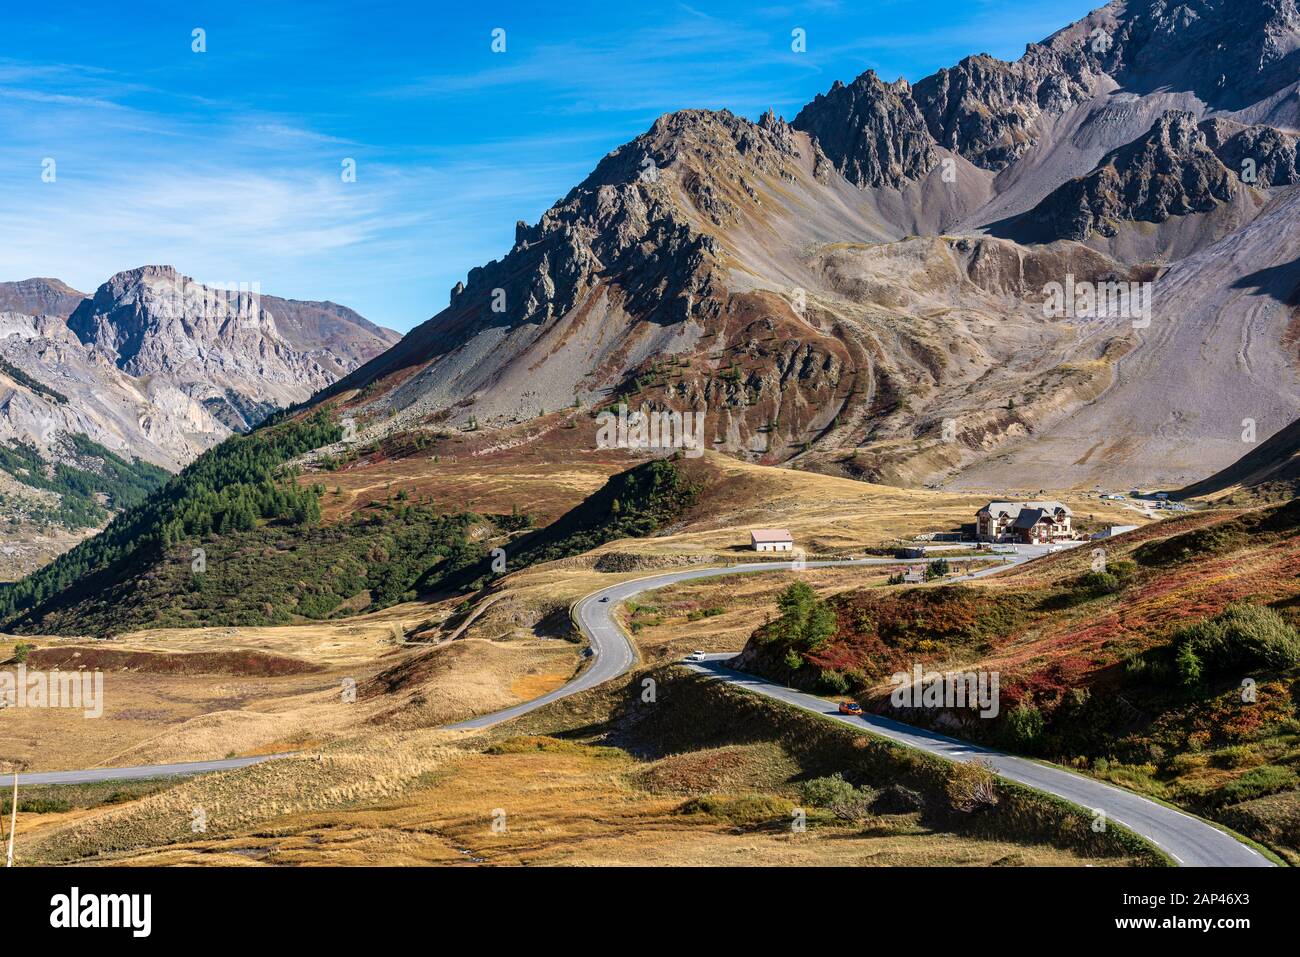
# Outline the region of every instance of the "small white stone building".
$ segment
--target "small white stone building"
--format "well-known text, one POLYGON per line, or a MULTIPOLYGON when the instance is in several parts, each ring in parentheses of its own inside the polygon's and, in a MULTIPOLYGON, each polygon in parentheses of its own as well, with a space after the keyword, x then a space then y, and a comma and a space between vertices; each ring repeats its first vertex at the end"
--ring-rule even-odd
POLYGON ((763 552, 777 552, 792 551, 794 547, 791 533, 784 529, 756 529, 751 531, 751 546, 754 551, 763 552))
POLYGON ((1109 538, 1129 532, 1137 529, 1138 525, 1116 525, 1090 535, 1092 540, 1100 540, 1109 538))

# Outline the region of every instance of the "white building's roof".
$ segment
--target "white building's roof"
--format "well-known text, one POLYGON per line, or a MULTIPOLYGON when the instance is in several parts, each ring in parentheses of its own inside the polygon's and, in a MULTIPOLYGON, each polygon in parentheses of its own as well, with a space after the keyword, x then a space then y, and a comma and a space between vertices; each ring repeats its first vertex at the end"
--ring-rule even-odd
POLYGON ((783 529, 756 529, 751 531, 751 539, 754 544, 791 542, 793 541, 791 533, 787 530, 783 529))
POLYGON ((1091 537, 1094 540, 1112 537, 1134 530, 1139 526, 1133 525, 1117 525, 1093 534, 1091 537))
POLYGON ((1047 501, 992 501, 979 510, 978 514, 986 512, 995 516, 1003 512, 1010 518, 1015 519, 1023 509, 1040 509, 1049 513, 1054 513, 1059 510, 1063 511, 1066 516, 1072 515, 1072 511, 1069 507, 1058 501, 1051 500, 1047 501))

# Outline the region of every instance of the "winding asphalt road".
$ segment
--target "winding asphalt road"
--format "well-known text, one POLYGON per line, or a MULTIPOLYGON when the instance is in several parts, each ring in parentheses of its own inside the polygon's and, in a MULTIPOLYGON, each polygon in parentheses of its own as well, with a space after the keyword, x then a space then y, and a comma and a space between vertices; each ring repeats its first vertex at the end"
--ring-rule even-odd
POLYGON ((1123 789, 1055 766, 1008 754, 875 715, 852 716, 840 714, 836 703, 725 667, 732 654, 708 655, 703 661, 685 666, 742 688, 826 716, 853 727, 955 761, 984 760, 1001 777, 1052 794, 1089 809, 1104 812, 1106 820, 1119 823, 1153 843, 1182 866, 1272 867, 1272 863, 1256 850, 1201 819, 1123 789))
MULTIPOLYGON (((1055 795, 1080 806, 1105 813, 1106 819, 1126 826, 1167 853, 1178 864, 1188 866, 1273 866, 1262 854, 1205 821, 1123 789, 1050 765, 983 747, 875 715, 851 716, 839 714, 835 703, 726 667, 725 663, 734 655, 710 655, 687 667, 742 688, 833 719, 865 731, 955 761, 984 760, 1003 778, 1055 795)), ((573 617, 590 643, 593 661, 579 676, 559 689, 519 705, 452 725, 450 729, 482 729, 533 711, 551 702, 604 683, 630 670, 636 661, 634 648, 612 614, 618 604, 642 593, 679 582, 737 574, 795 569, 796 562, 760 562, 733 566, 682 570, 621 582, 582 598, 573 608, 573 617)), ((282 755, 183 764, 54 772, 20 775, 19 784, 53 784, 198 773, 241 767, 282 755)), ((808 562, 803 567, 904 564, 891 558, 808 562)), ((975 578, 996 573, 1009 565, 998 563, 962 577, 975 578)), ((1023 563, 1032 555, 1007 555, 1012 564, 1023 563)))
MULTIPOLYGON (((625 581, 601 590, 580 600, 573 608, 573 618, 589 640, 594 661, 582 674, 559 689, 511 708, 474 718, 449 726, 453 729, 482 729, 522 715, 560 698, 595 687, 624 673, 635 664, 635 650, 614 619, 612 611, 618 604, 640 593, 683 581, 741 573, 792 570, 795 562, 757 562, 724 567, 684 570, 625 581)), ((904 563, 894 559, 860 559, 839 561, 807 561, 806 567, 840 565, 887 565, 904 563)), ((970 575, 974 577, 1007 567, 1003 563, 970 575)))
MULTIPOLYGON (((593 661, 579 676, 555 691, 513 707, 448 726, 452 729, 482 729, 527 713, 553 701, 599 685, 626 672, 635 662, 633 647, 609 613, 618 603, 639 593, 678 581, 737 573, 793 569, 795 562, 759 562, 727 567, 688 570, 627 581, 604 589, 581 600, 574 606, 573 616, 590 642, 593 661)), ((189 775, 240 768, 287 755, 275 754, 197 762, 29 773, 19 775, 19 785, 74 784, 113 780, 189 775)), ((862 559, 845 561, 810 561, 807 566, 842 565, 886 565, 907 563, 893 559, 862 559)), ((998 564, 965 577, 979 577, 1008 566, 998 564)), ((1007 554, 1003 556, 1015 564, 1026 560, 1028 556, 1007 554)))
MULTIPOLYGON (((1000 776, 1105 814, 1106 820, 1121 824, 1155 844, 1181 866, 1273 866, 1261 853, 1203 820, 1118 787, 1057 767, 1004 753, 874 715, 850 716, 839 714, 836 703, 725 667, 732 655, 711 655, 687 667, 756 693, 838 720, 848 725, 954 761, 984 760, 1000 776)), ((596 659, 576 680, 536 700, 451 726, 465 729, 484 728, 521 715, 554 700, 598 685, 628 671, 636 661, 633 646, 613 617, 616 605, 644 592, 679 582, 733 574, 793 569, 794 562, 766 562, 719 568, 687 569, 619 583, 601 590, 577 602, 573 616, 591 644, 596 659)), ((806 566, 898 564, 894 559, 870 559, 840 562, 808 562, 806 566)), ((965 576, 971 578, 993 574, 1009 566, 1000 563, 965 576)), ((1030 555, 1009 556, 1014 564, 1023 563, 1030 555)))

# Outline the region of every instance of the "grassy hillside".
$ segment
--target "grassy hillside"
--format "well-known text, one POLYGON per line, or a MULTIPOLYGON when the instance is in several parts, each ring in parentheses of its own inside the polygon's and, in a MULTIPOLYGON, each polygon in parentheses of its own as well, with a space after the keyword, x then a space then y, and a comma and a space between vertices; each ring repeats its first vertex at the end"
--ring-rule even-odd
MULTIPOLYGON (((507 546, 507 571, 512 572, 540 563, 578 555, 616 539, 644 537, 656 534, 682 518, 698 501, 703 486, 687 473, 682 460, 661 459, 641 464, 611 477, 604 486, 552 523, 518 538, 507 546)), ((488 559, 469 567, 455 579, 457 584, 484 584, 494 575, 488 559)), ((526 528, 527 517, 515 516, 516 521, 526 528)))
POLYGON ((429 502, 412 502, 405 490, 370 503, 327 525, 320 525, 323 486, 302 483, 287 461, 338 438, 339 428, 321 413, 307 419, 285 420, 247 436, 234 436, 206 454, 141 503, 123 513, 101 533, 20 582, 0 589, 0 628, 18 633, 111 635, 146 627, 283 624, 378 609, 424 592, 481 586, 496 576, 489 547, 506 546, 509 571, 576 554, 613 539, 653 534, 682 514, 695 500, 699 489, 670 461, 648 462, 612 477, 601 489, 546 528, 529 532, 530 518, 518 513, 485 518, 469 511, 443 514, 429 502))
POLYGON ((320 488, 296 486, 284 472, 283 465, 294 456, 340 437, 342 430, 322 413, 306 419, 285 421, 248 436, 234 436, 204 454, 141 501, 121 511, 101 533, 79 545, 21 581, 0 586, 0 629, 38 632, 48 617, 97 598, 101 593, 155 563, 168 548, 213 534, 251 530, 261 522, 285 522, 308 527, 319 519, 320 488))
POLYGON ((992 803, 968 804, 944 766, 916 767, 908 752, 880 753, 869 740, 823 722, 802 723, 795 712, 707 693, 655 672, 698 734, 672 753, 644 753, 586 741, 611 729, 607 714, 576 741, 571 721, 551 735, 521 733, 512 723, 486 734, 468 736, 428 730, 395 732, 377 720, 349 738, 311 747, 300 755, 226 774, 189 777, 162 791, 102 808, 103 792, 83 795, 72 788, 35 789, 38 801, 18 847, 20 865, 65 863, 335 865, 393 864, 632 865, 800 865, 827 866, 1115 866, 1162 862, 1149 848, 1115 828, 1093 833, 1086 814, 1018 788, 994 786, 992 803), (737 709, 751 727, 767 732, 768 739, 711 745, 727 715, 737 709), (188 813, 195 806, 208 810, 208 830, 193 834, 188 813), (493 808, 506 809, 508 827, 486 827, 493 808), (820 772, 828 765, 844 767, 854 781, 820 772), (798 807, 807 827, 792 829, 798 807))
POLYGON ((39 616, 13 630, 106 636, 143 628, 280 625, 376 610, 416 596, 416 581, 460 567, 480 557, 482 548, 467 541, 467 531, 484 521, 471 513, 446 516, 426 507, 393 504, 326 527, 280 522, 258 522, 251 528, 209 534, 164 549, 157 559, 67 604, 47 602, 39 616), (196 566, 197 549, 202 549, 202 562, 196 566))
POLYGON ((826 600, 835 623, 828 638, 810 645, 781 618, 756 631, 744 653, 745 667, 825 693, 853 691, 869 706, 907 720, 1067 764, 1222 820, 1300 861, 1300 500, 1263 509, 1199 514, 1130 533, 1106 544, 1104 571, 1093 570, 1093 549, 1061 553, 986 582, 964 586, 856 590, 826 600), (919 663, 928 670, 993 670, 1000 674, 1000 712, 995 719, 980 719, 974 712, 921 708, 893 711, 887 677, 919 663))

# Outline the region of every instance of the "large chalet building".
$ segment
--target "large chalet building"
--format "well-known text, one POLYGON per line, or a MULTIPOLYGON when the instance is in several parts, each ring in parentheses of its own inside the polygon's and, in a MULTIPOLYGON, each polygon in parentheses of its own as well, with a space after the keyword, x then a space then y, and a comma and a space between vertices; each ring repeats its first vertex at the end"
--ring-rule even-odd
POLYGON ((1073 540, 1074 532, 1071 526, 1072 511, 1059 501, 992 501, 978 511, 976 518, 976 538, 981 541, 1003 543, 1040 544, 1073 540))

